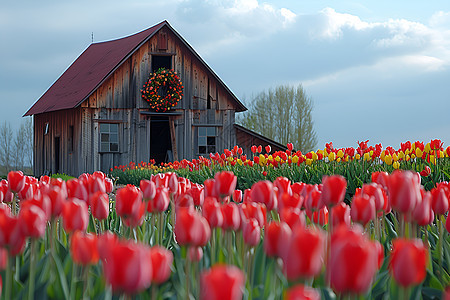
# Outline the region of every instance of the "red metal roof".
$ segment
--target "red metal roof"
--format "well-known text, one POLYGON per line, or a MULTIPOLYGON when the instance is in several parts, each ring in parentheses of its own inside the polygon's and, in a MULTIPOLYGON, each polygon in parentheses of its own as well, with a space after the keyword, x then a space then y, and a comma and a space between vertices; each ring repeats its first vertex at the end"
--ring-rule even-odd
POLYGON ((204 65, 223 86, 230 94, 237 104, 236 112, 248 110, 236 97, 215 73, 201 58, 189 44, 171 27, 167 21, 163 21, 155 26, 130 36, 110 41, 91 44, 73 63, 58 79, 35 103, 25 114, 24 116, 32 115, 64 109, 70 109, 78 106, 92 94, 115 70, 131 54, 144 43, 157 31, 161 28, 166 25, 173 31, 204 65))
POLYGON ((91 44, 73 63, 24 115, 26 116, 58 110, 74 108, 83 102, 122 61, 142 43, 146 41, 151 35, 168 22, 164 21, 148 29, 130 36, 110 41, 91 44))

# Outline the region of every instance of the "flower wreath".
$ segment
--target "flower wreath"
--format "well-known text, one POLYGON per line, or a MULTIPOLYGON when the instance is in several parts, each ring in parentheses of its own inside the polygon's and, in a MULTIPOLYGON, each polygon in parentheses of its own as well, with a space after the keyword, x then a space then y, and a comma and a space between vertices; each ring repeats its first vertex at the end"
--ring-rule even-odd
POLYGON ((143 89, 141 90, 142 96, 149 104, 151 108, 157 112, 165 112, 176 106, 183 96, 183 87, 179 77, 174 70, 170 70, 161 68, 156 73, 151 74, 147 82, 143 85, 143 89))

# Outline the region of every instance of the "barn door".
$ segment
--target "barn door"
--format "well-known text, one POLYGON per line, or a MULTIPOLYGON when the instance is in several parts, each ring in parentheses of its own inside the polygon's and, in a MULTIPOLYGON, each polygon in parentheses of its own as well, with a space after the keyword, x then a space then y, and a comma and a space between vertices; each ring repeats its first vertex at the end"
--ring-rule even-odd
POLYGON ((150 159, 154 159, 157 164, 159 164, 162 162, 168 162, 173 160, 173 156, 171 144, 171 138, 169 120, 168 116, 152 116, 150 123, 150 159))

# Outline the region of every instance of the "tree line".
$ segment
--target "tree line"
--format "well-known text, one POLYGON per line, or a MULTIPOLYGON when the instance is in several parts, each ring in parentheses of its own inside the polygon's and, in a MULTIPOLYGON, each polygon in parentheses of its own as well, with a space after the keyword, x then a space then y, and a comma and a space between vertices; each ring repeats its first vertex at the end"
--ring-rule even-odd
POLYGON ((305 153, 314 150, 317 144, 317 135, 314 129, 314 123, 312 119, 313 102, 312 98, 307 95, 301 84, 296 87, 287 85, 276 86, 278 87, 259 93, 250 104, 248 111, 237 118, 237 121, 245 127, 282 144, 293 143, 295 149, 300 150, 305 153))
POLYGON ((31 118, 28 118, 23 121, 18 129, 14 131, 11 126, 11 124, 5 121, 0 126, 0 175, 4 175, 13 170, 22 170, 27 173, 31 173, 33 164, 33 126, 31 118))

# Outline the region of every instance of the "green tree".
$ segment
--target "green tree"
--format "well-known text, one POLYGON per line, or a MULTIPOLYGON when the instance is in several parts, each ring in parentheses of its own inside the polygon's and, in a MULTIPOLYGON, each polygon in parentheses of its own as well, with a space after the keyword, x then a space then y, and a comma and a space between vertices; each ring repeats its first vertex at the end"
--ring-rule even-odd
POLYGON ((279 86, 274 89, 270 89, 266 92, 262 92, 255 97, 249 106, 249 110, 237 117, 238 122, 247 128, 283 144, 293 143, 295 148, 307 153, 317 146, 317 135, 314 129, 314 124, 312 119, 313 101, 305 92, 301 84, 296 87, 285 85, 279 86))

